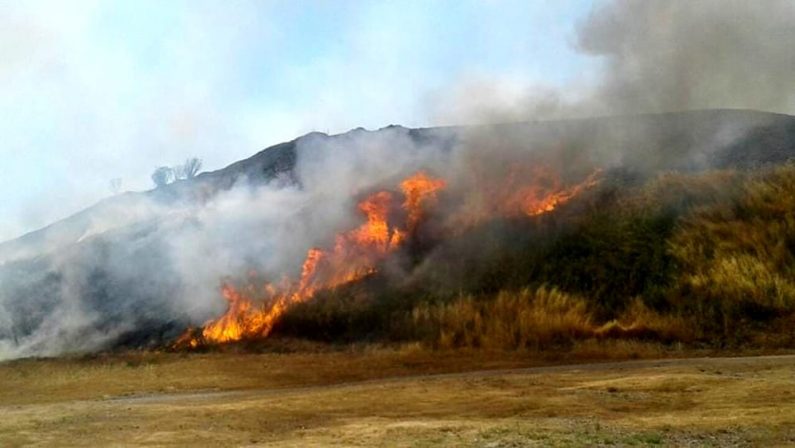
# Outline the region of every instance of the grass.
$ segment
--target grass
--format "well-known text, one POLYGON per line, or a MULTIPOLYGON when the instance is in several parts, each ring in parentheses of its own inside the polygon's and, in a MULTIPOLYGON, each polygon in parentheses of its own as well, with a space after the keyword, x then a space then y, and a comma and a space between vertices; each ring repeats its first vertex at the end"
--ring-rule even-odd
POLYGON ((372 278, 363 283, 327 292, 288 311, 274 334, 322 341, 369 342, 419 341, 439 349, 467 347, 472 348, 533 350, 553 347, 565 350, 594 338, 648 341, 689 346, 783 348, 795 346, 795 180, 795 164, 749 171, 722 170, 696 173, 666 172, 646 181, 627 184, 611 183, 610 179, 549 215, 519 219, 497 219, 441 242, 416 258, 424 260, 408 279, 372 278))
POLYGON ((79 358, 24 360, 0 364, 0 445, 46 444, 104 445, 121 443, 152 445, 278 445, 409 446, 778 445, 795 443, 794 358, 701 360, 539 370, 533 372, 461 373, 578 362, 661 358, 788 349, 795 344, 795 165, 750 172, 668 173, 646 183, 598 190, 550 216, 491 223, 434 247, 408 280, 373 276, 360 283, 320 294, 317 299, 292 308, 275 328, 276 339, 207 348, 205 353, 130 352, 79 358), (457 372, 461 375, 430 378, 425 375, 457 372), (312 341, 345 341, 345 345, 320 344, 312 341))
MULTIPOLYGON (((0 402, 0 446, 19 446, 32 444, 68 446, 128 445, 173 446, 193 445, 302 446, 592 446, 596 445, 663 446, 783 445, 795 441, 795 364, 792 357, 675 360, 498 371, 428 377, 426 373, 476 368, 470 359, 484 352, 451 353, 437 352, 426 358, 416 350, 364 349, 359 353, 344 352, 245 355, 222 353, 184 356, 173 354, 131 354, 85 359, 29 360, 0 364, 0 379, 4 385, 0 402)), ((480 361, 485 366, 519 366, 523 362, 505 353, 480 361)))
POLYGON ((493 349, 537 349, 567 344, 593 333, 594 325, 584 300, 564 294, 557 290, 542 287, 532 292, 526 289, 514 294, 503 292, 490 301, 478 301, 471 297, 465 297, 449 303, 432 306, 424 304, 412 310, 410 327, 434 347, 445 349, 465 347, 493 349))
POLYGON ((493 357, 486 354, 469 358, 461 357, 454 362, 440 364, 432 362, 434 355, 421 350, 393 348, 378 349, 362 347, 336 350, 296 353, 272 353, 257 355, 242 353, 178 353, 131 352, 124 354, 110 354, 80 358, 66 358, 12 361, 0 364, 0 378, 4 386, 0 391, 0 403, 11 404, 65 400, 80 400, 101 398, 106 395, 116 396, 196 390, 230 390, 268 387, 280 388, 312 384, 328 384, 372 378, 370 370, 376 370, 383 376, 398 376, 416 372, 437 373, 439 368, 455 371, 483 368, 508 367, 532 365, 532 361, 524 360, 520 355, 493 357))
MULTIPOLYGON (((651 343, 637 345, 653 348, 657 345, 662 348, 673 343, 693 343, 695 338, 692 319, 686 317, 660 313, 650 309, 640 300, 633 301, 617 319, 600 324, 584 299, 561 292, 554 288, 541 287, 533 291, 526 289, 513 293, 504 291, 493 297, 476 299, 471 296, 466 296, 447 303, 422 304, 414 308, 407 326, 413 337, 422 341, 429 347, 439 349, 467 348, 497 350, 523 350, 538 351, 548 350, 569 351, 590 341, 622 340, 628 343, 646 341, 651 343)), ((615 350, 618 344, 600 344, 604 349, 615 350)), ((602 353, 606 358, 609 353, 602 353)))
POLYGON ((750 177, 742 186, 741 192, 734 201, 717 203, 697 209, 683 219, 670 242, 670 250, 679 268, 676 283, 670 293, 672 304, 680 309, 701 316, 705 328, 727 339, 749 340, 753 322, 765 323, 777 318, 786 318, 795 312, 795 196, 795 167, 788 165, 763 174, 750 177))

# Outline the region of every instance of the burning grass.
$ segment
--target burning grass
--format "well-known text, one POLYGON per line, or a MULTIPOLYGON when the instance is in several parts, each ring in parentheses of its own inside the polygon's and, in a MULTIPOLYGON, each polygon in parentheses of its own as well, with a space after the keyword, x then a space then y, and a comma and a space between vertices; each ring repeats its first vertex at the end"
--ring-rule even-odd
MULTIPOLYGON (((429 209, 437 204, 437 195, 447 187, 446 182, 420 171, 400 182, 400 190, 404 199, 398 211, 403 221, 397 223, 390 217, 396 216, 395 194, 386 190, 372 193, 358 204, 358 209, 366 221, 356 229, 337 235, 333 249, 309 248, 299 279, 284 278, 280 283, 248 281, 242 288, 227 281, 222 288, 222 294, 229 304, 227 312, 222 316, 206 323, 201 329, 189 329, 175 343, 176 348, 218 344, 267 337, 288 309, 313 298, 319 290, 332 290, 343 285, 354 283, 377 271, 380 264, 403 246, 407 239, 415 240, 429 209)), ((535 216, 552 211, 581 192, 597 184, 598 170, 578 184, 567 186, 560 181, 559 176, 542 171, 541 166, 534 166, 528 185, 511 192, 511 199, 502 201, 509 208, 508 213, 519 213, 529 216, 535 216)), ((507 184, 514 189, 516 182, 512 181, 507 184)), ((469 213, 464 206, 462 212, 469 213)))
POLYGON ((400 186, 405 198, 402 207, 405 216, 405 226, 399 227, 389 222, 389 216, 393 211, 394 195, 388 191, 380 191, 372 194, 359 203, 358 208, 367 220, 356 229, 337 235, 333 249, 310 248, 303 265, 300 278, 296 281, 286 278, 279 284, 264 282, 261 286, 250 280, 244 289, 227 283, 222 287, 222 294, 229 303, 228 311, 219 318, 206 323, 200 332, 191 328, 175 343, 177 347, 195 347, 205 344, 215 344, 267 337, 275 324, 290 306, 309 300, 319 290, 332 289, 340 285, 352 283, 374 272, 378 263, 402 244, 407 235, 413 234, 424 214, 424 206, 435 201, 437 192, 446 186, 443 180, 433 178, 421 171, 400 182, 400 186))
POLYGON ((384 191, 368 196, 359 207, 366 220, 360 227, 339 236, 333 249, 311 249, 300 279, 277 286, 270 283, 223 289, 231 307, 226 315, 187 335, 191 346, 260 338, 270 334, 328 342, 422 343, 435 349, 472 348, 492 350, 567 350, 590 341, 647 341, 667 345, 734 347, 793 347, 795 332, 790 324, 795 318, 795 225, 792 218, 795 207, 795 165, 749 172, 665 173, 645 182, 623 183, 616 173, 595 174, 569 186, 550 181, 532 191, 541 195, 562 194, 567 200, 555 202, 552 213, 525 213, 523 217, 495 217, 470 227, 452 229, 444 225, 462 223, 455 214, 431 226, 445 237, 422 235, 430 215, 450 199, 441 197, 447 184, 422 172, 403 181, 400 194, 384 191), (399 253, 422 264, 405 266, 412 274, 394 279, 381 268, 399 253))

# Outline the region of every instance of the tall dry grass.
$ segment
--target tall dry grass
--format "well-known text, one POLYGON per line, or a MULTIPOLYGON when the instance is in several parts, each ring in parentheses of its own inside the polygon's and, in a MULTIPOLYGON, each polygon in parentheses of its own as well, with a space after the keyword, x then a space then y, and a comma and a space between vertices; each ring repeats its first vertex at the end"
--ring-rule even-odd
POLYGON ((594 330, 594 336, 599 339, 623 339, 652 340, 664 343, 682 342, 689 343, 695 342, 700 336, 697 319, 693 316, 680 313, 675 310, 670 310, 664 313, 653 310, 646 305, 641 298, 635 298, 618 318, 605 323, 594 330))
POLYGON ((786 165, 752 176, 742 184, 741 192, 734 201, 717 203, 697 209, 681 220, 669 243, 670 251, 675 260, 679 274, 670 295, 673 306, 685 312, 700 316, 704 331, 719 334, 726 338, 742 338, 742 333, 753 329, 753 324, 792 314, 795 310, 795 165, 786 165))
POLYGON ((549 220, 498 223, 438 249, 439 257, 426 264, 429 275, 422 271, 405 291, 382 291, 360 301, 354 293, 341 291, 289 311, 276 333, 330 341, 355 340, 419 341, 438 348, 532 349, 569 346, 580 341, 659 341, 666 345, 679 342, 716 346, 795 347, 795 215, 795 164, 752 171, 721 170, 697 173, 664 173, 642 184, 611 187, 584 202, 581 215, 551 215, 549 220))
POLYGON ((561 292, 554 288, 541 287, 535 290, 524 289, 518 292, 501 292, 491 299, 477 300, 471 296, 462 297, 450 303, 434 305, 421 304, 411 312, 411 323, 416 333, 438 348, 472 347, 494 349, 538 348, 568 343, 591 333, 594 325, 585 300, 561 292))
POLYGON ((411 325, 415 335, 436 348, 447 349, 467 347, 503 350, 524 349, 537 350, 556 347, 570 347, 581 341, 592 339, 626 339, 653 340, 663 342, 688 341, 693 338, 692 326, 688 319, 673 315, 664 315, 654 312, 637 299, 619 318, 606 323, 597 322, 585 299, 548 287, 543 286, 534 290, 526 289, 516 292, 502 291, 492 298, 478 299, 468 295, 450 303, 433 305, 421 304, 411 312, 411 325))

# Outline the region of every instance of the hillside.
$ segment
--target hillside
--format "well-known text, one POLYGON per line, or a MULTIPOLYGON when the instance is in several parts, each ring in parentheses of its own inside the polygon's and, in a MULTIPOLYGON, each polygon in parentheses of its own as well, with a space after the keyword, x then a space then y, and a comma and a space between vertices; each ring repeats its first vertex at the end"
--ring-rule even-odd
MULTIPOLYGON (((0 357, 93 350, 121 344, 141 345, 161 344, 178 336, 189 325, 196 325, 224 311, 217 289, 221 278, 242 274, 244 267, 273 268, 288 259, 295 265, 308 247, 327 243, 336 229, 359 218, 349 212, 340 218, 340 207, 348 207, 352 196, 336 185, 342 180, 356 184, 355 193, 379 187, 406 173, 390 167, 390 156, 412 170, 447 166, 450 153, 478 154, 477 166, 492 169, 507 153, 511 164, 524 163, 516 154, 554 155, 556 168, 566 182, 596 168, 600 174, 599 187, 547 215, 532 219, 503 216, 481 222, 455 237, 418 236, 400 263, 400 282, 387 275, 366 278, 352 294, 360 304, 350 310, 343 299, 336 311, 322 310, 333 319, 370 322, 361 329, 354 323, 321 325, 299 312, 314 313, 311 301, 277 325, 276 333, 294 336, 320 335, 322 340, 385 337, 373 313, 393 313, 419 305, 402 299, 411 294, 454 300, 452 291, 484 295, 547 284, 598 302, 583 316, 584 331, 626 309, 629 298, 642 295, 649 304, 665 308, 667 293, 649 290, 651 284, 669 281, 667 248, 653 245, 653 238, 662 235, 666 241, 689 205, 681 203, 716 204, 712 190, 727 191, 751 181, 733 177, 700 178, 698 173, 761 172, 795 157, 795 117, 750 111, 713 110, 664 114, 484 126, 411 129, 393 126, 376 131, 355 130, 335 136, 314 133, 269 148, 225 168, 155 190, 111 197, 69 218, 0 245, 0 357), (593 212, 617 209, 626 200, 636 201, 648 181, 653 195, 645 198, 657 212, 642 223, 634 217, 598 216, 593 212), (604 262, 606 254, 585 246, 595 238, 627 250, 606 273, 577 269, 583 261, 604 262), (318 232, 315 202, 291 202, 293 191, 316 191, 326 196, 319 207, 335 224, 318 232), (276 222, 283 236, 301 232, 300 241, 257 240, 264 223, 276 222), (664 183, 659 174, 673 171, 692 177, 672 182, 709 183, 709 192, 664 183), (625 235, 606 232, 620 228, 647 240, 631 243, 653 248, 651 253, 624 246, 625 235), (279 195, 277 217, 269 216, 262 196, 279 195), (624 266, 629 261, 649 268, 646 274, 624 266), (258 253, 273 252, 271 258, 259 259, 258 253), (491 242, 488 247, 473 245, 472 241, 491 242), (380 299, 391 294, 397 297, 385 302, 380 299), (552 240, 552 247, 535 239, 552 240), (356 175, 368 180, 356 183, 356 175)), ((440 198, 442 209, 461 198, 449 195, 440 198)), ((453 186, 472 180, 462 176, 453 186)), ((430 317, 426 325, 440 325, 430 317)))
POLYGON ((407 134, 414 141, 451 147, 460 134, 475 132, 501 133, 527 139, 527 146, 539 141, 556 141, 565 146, 586 144, 595 148, 608 143, 622 145, 626 155, 623 164, 645 166, 656 169, 703 169, 709 167, 748 167, 766 163, 778 163, 791 159, 795 137, 795 117, 751 111, 716 110, 639 116, 627 116, 485 126, 412 129, 393 127, 371 132, 359 129, 333 136, 315 132, 291 141, 269 147, 248 158, 215 171, 201 173, 194 179, 177 181, 161 189, 138 193, 128 193, 106 199, 74 215, 16 239, 0 243, 0 261, 11 258, 18 253, 26 254, 74 243, 89 231, 93 221, 100 221, 107 216, 114 221, 127 219, 135 221, 141 218, 124 216, 124 210, 135 208, 140 203, 154 198, 158 203, 171 204, 183 201, 199 201, 242 182, 251 185, 262 185, 282 175, 289 181, 295 181, 292 170, 296 162, 296 144, 308 139, 326 142, 344 141, 357 134, 375 134, 396 129, 407 134))

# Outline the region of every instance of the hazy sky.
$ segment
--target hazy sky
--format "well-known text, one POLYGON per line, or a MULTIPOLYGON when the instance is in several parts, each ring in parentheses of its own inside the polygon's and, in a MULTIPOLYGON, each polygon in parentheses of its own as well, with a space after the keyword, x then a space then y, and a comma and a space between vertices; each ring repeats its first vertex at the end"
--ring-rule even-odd
POLYGON ((157 165, 175 165, 191 155, 202 158, 206 170, 218 169, 268 146, 314 130, 336 133, 356 127, 376 128, 391 124, 427 126, 446 122, 435 106, 454 86, 474 80, 499 80, 502 86, 560 85, 581 74, 592 62, 574 51, 575 28, 591 10, 591 1, 348 1, 78 1, 0 1, 0 152, 3 167, 0 183, 0 240, 11 238, 71 214, 110 194, 109 179, 122 178, 125 191, 150 188, 150 174, 157 165))

